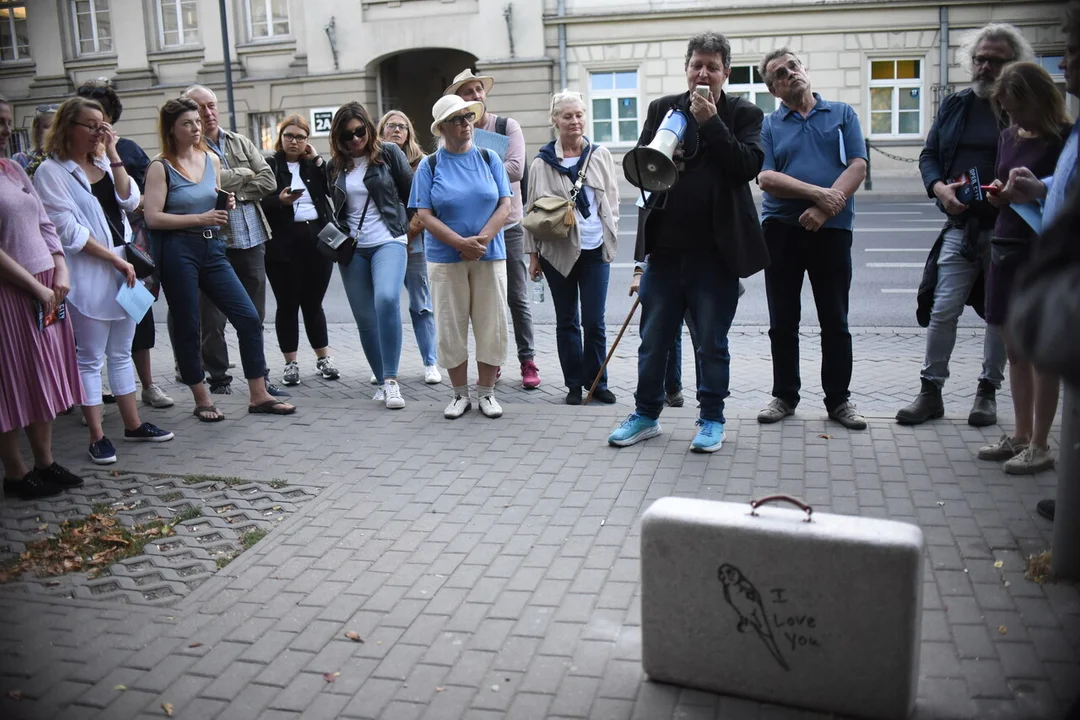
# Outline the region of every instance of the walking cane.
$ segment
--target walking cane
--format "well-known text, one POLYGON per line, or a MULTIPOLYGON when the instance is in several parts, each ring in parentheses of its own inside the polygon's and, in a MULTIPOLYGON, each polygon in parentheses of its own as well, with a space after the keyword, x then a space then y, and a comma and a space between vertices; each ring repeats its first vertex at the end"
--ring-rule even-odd
POLYGON ((635 297, 634 302, 602 365, 587 394, 582 404, 586 406, 592 397, 596 387, 617 347, 627 327, 640 303, 640 297, 635 297))

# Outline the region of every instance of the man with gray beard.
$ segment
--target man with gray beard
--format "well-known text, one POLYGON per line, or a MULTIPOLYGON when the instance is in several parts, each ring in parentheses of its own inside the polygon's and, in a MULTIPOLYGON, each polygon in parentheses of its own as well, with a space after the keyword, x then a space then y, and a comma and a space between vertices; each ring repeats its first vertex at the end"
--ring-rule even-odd
MULTIPOLYGON (((983 274, 989 263, 989 241, 998 211, 985 200, 965 201, 972 188, 957 180, 974 168, 984 184, 994 177, 998 138, 1006 120, 996 115, 988 97, 1005 63, 1032 60, 1032 48, 1015 27, 1005 24, 990 24, 971 34, 961 51, 961 57, 971 65, 972 87, 945 97, 918 161, 925 189, 947 218, 944 228, 930 253, 919 290, 917 316, 921 326, 928 327, 920 393, 911 404, 898 412, 896 418, 900 424, 915 425, 944 416, 942 389, 949 375, 949 362, 956 339, 957 322, 966 304, 971 304, 981 316, 983 303, 983 274)), ((968 422, 973 426, 996 425, 996 391, 1003 382, 1006 354, 1000 326, 985 327, 982 370, 968 422)))

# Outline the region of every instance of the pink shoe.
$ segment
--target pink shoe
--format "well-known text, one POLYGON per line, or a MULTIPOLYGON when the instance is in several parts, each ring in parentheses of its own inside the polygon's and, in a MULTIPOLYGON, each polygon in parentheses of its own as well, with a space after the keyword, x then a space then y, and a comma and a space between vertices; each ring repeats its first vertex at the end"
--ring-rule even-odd
POLYGON ((538 368, 533 360, 525 360, 521 365, 522 384, 523 388, 528 390, 535 389, 541 385, 538 368))

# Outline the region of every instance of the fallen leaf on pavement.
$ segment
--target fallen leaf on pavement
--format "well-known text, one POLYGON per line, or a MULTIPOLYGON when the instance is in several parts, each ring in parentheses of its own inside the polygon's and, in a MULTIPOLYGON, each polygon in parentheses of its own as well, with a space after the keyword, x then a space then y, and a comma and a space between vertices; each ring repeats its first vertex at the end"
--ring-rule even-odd
POLYGON ((126 686, 122 684, 119 684, 113 687, 114 690, 121 691, 127 690, 126 686))
POLYGON ((998 630, 999 634, 1003 635, 1007 634, 1007 629, 1005 625, 999 625, 998 630))
POLYGON ((439 686, 438 685, 435 689, 436 692, 443 692, 445 689, 445 687, 439 686))
POLYGON ((822 439, 832 439, 832 436, 827 434, 819 434, 818 437, 822 439))
POLYGON ((364 642, 360 635, 354 631, 348 631, 344 634, 347 639, 355 642, 362 643, 364 642))
POLYGON ((200 642, 194 642, 188 645, 189 648, 194 648, 201 647, 203 644, 200 642))
POLYGON ((341 674, 340 672, 336 672, 332 673, 325 673, 323 676, 327 683, 331 683, 335 681, 341 674))
POLYGON ((173 716, 173 711, 174 709, 172 703, 164 703, 160 706, 164 712, 166 716, 171 717, 173 716))
POLYGON ((7 693, 7 697, 13 700, 22 700, 24 697, 23 693, 19 690, 12 690, 7 693))
POLYGON ((1004 562, 999 560, 994 563, 994 567, 999 569, 1003 567, 1004 562))

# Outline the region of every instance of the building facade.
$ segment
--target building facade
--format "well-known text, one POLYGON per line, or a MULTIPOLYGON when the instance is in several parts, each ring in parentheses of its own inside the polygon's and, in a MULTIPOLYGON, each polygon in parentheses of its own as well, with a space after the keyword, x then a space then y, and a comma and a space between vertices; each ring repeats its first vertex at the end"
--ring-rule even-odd
POLYGON ((1062 3, 1033 0, 823 0, 203 0, 0 0, 0 92, 15 105, 16 146, 24 145, 36 105, 60 102, 88 78, 110 77, 124 98, 124 112, 117 129, 154 154, 157 148, 156 115, 161 104, 195 82, 213 87, 226 109, 222 6, 226 15, 235 126, 269 151, 279 119, 296 112, 310 119, 316 146, 325 151, 330 114, 344 101, 356 99, 372 110, 402 109, 415 121, 421 141, 429 143, 430 106, 453 77, 467 66, 497 79, 488 101, 493 112, 514 116, 523 125, 530 153, 551 138, 548 110, 551 92, 562 87, 583 92, 589 109, 590 137, 610 147, 617 160, 635 142, 649 102, 660 95, 685 90, 684 57, 687 37, 707 29, 722 32, 732 40, 732 71, 726 91, 744 95, 768 112, 776 106, 755 68, 764 52, 786 44, 804 58, 818 93, 853 105, 873 146, 884 152, 871 154, 875 174, 916 175, 914 163, 942 95, 965 86, 970 76, 957 51, 966 33, 989 22, 1008 22, 1021 28, 1046 68, 1060 80, 1062 3))

